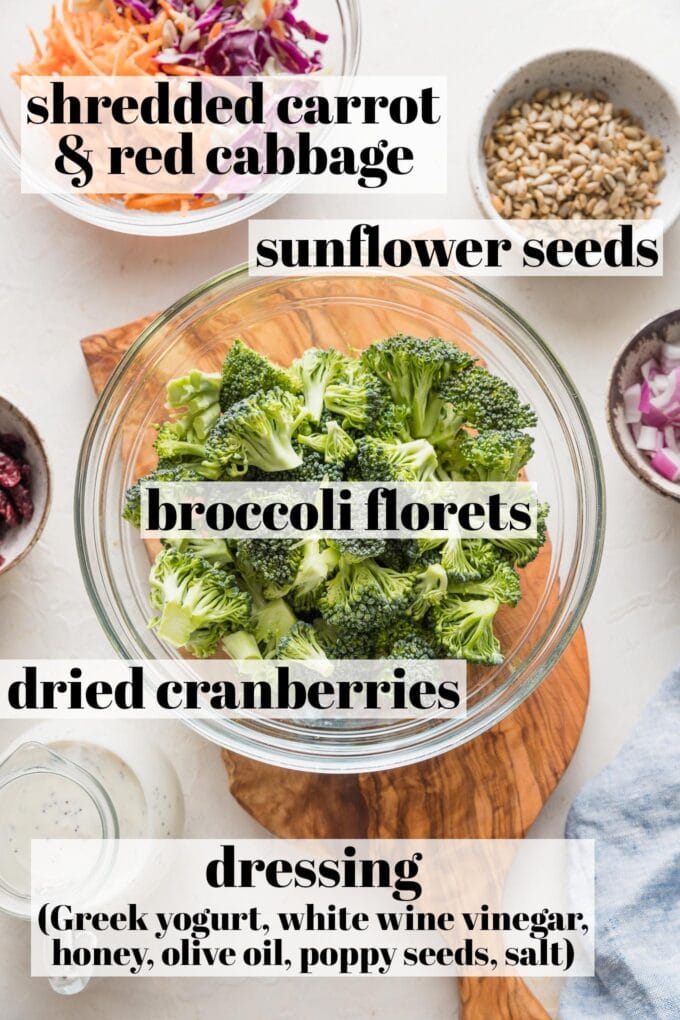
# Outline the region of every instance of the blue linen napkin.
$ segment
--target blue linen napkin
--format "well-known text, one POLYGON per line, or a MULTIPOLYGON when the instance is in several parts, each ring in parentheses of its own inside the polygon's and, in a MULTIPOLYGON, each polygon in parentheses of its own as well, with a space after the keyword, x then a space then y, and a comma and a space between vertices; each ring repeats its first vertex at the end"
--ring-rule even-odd
POLYGON ((566 837, 595 839, 596 881, 595 977, 589 978, 568 978, 561 998, 559 1020, 680 1020, 680 666, 668 677, 616 759, 582 789, 571 808, 566 825, 566 837))

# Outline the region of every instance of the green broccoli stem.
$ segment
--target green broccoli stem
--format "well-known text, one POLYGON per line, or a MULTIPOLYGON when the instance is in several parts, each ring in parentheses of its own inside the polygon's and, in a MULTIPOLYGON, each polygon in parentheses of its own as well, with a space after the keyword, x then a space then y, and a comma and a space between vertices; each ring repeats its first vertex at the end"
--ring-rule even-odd
POLYGON ((194 629, 192 613, 180 604, 168 601, 164 606, 158 627, 158 633, 160 637, 177 647, 182 647, 187 643, 194 629))
POLYGON ((323 374, 320 378, 313 378, 307 377, 303 384, 303 390, 305 406, 309 417, 315 422, 319 422, 323 413, 324 407, 325 381, 323 374))
POLYGON ((291 470, 298 467, 302 464, 302 458, 295 450, 290 439, 273 433, 268 438, 267 442, 259 443, 252 437, 244 444, 249 462, 267 472, 291 470))
POLYGON ((419 380, 411 399, 411 430, 414 438, 427 438, 434 432, 437 427, 443 403, 432 391, 433 380, 419 380))
POLYGON ((262 657, 258 644, 255 638, 251 633, 242 630, 226 636, 222 640, 223 647, 226 653, 234 660, 260 660, 262 657))
POLYGON ((220 410, 219 403, 214 402, 204 410, 197 414, 192 420, 192 425, 198 439, 205 441, 211 429, 218 419, 220 415, 220 410))

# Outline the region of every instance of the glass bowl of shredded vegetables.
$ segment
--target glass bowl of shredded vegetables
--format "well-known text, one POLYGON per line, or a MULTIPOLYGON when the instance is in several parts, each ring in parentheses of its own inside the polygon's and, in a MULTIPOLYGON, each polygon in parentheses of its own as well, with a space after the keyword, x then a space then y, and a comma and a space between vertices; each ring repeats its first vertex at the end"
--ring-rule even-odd
MULTIPOLYGON (((505 717, 547 676, 574 637, 596 578, 603 538, 604 492, 597 443, 577 391, 548 347, 523 319, 492 295, 468 281, 450 278, 364 277, 318 277, 253 280, 243 267, 224 273, 176 303, 146 329, 123 358, 99 400, 82 447, 76 494, 76 529, 82 570, 91 601, 114 648, 123 658, 153 660, 161 672, 169 660, 190 679, 200 661, 150 617, 150 562, 158 553, 142 540, 127 511, 135 483, 175 451, 193 457, 183 430, 191 415, 191 442, 209 448, 231 434, 244 386, 263 370, 258 386, 267 402, 294 370, 311 371, 323 352, 339 352, 348 375, 325 389, 326 436, 296 433, 294 446, 307 469, 327 441, 340 444, 340 460, 354 457, 352 443, 372 456, 416 454, 421 468, 432 456, 431 444, 438 445, 439 465, 446 465, 441 443, 410 396, 401 403, 409 435, 428 435, 430 440, 405 438, 402 415, 387 446, 362 436, 361 408, 377 408, 381 352, 413 359, 413 379, 434 359, 465 366, 466 407, 458 414, 454 390, 440 389, 453 404, 456 420, 475 424, 458 450, 482 450, 501 417, 533 435, 521 461, 528 479, 537 483, 539 502, 549 504, 546 533, 526 557, 502 552, 503 572, 521 587, 521 597, 499 606, 493 622, 495 647, 477 655, 475 627, 467 629, 463 652, 430 657, 467 659, 467 717, 423 715, 410 719, 329 721, 203 715, 186 721, 219 745, 265 762, 310 771, 356 772, 402 765, 433 756, 472 739, 505 717), (158 425, 173 419, 173 392, 190 410, 166 429, 158 425), (178 391, 197 381, 196 401, 178 391), (209 392, 213 383, 221 388, 217 406, 209 392), (367 353, 368 370, 351 362, 367 353), (279 364, 271 367, 261 360, 263 355, 279 364)), ((336 659, 395 658, 396 645, 380 652, 380 643, 397 642, 411 608, 385 626, 360 606, 362 631, 343 625, 335 631, 345 650, 328 656, 336 659), (363 640, 378 641, 366 655, 363 640)), ((390 578, 437 576, 446 585, 439 558, 448 572, 448 597, 460 592, 458 549, 451 563, 436 549, 430 566, 392 567, 390 578)), ((213 654, 220 634, 232 636, 236 626, 193 634, 195 655, 213 654)), ((301 618, 315 611, 289 587, 285 600, 301 618)), ((255 470, 270 455, 240 445, 255 470)), ((355 550, 339 566, 336 558, 327 570, 354 570, 355 550)), ((370 553, 375 575, 387 562, 383 551, 370 553)), ((451 604, 483 590, 484 581, 450 600, 451 604)), ((418 401, 431 401, 433 388, 421 387, 418 401)), ((309 399, 289 392, 281 404, 309 399)), ((302 620, 286 636, 312 628, 302 620)), ((422 636, 426 620, 421 613, 416 629, 422 636)), ((524 433, 509 432, 514 444, 524 433)), ((457 640, 455 625, 445 636, 457 640)), ((205 562, 200 569, 217 578, 205 562)), ((318 629, 323 643, 330 631, 318 629)), ((435 622, 441 606, 432 605, 435 622)))
MULTIPOLYGON (((3 55, 0 65, 0 150, 20 173, 20 76, 157 75, 190 77, 197 75, 242 77, 265 75, 315 75, 321 73, 351 78, 356 72, 360 46, 359 0, 87 0, 34 0, 30 4, 14 5, 5 13, 3 55)), ((48 195, 53 204, 76 217, 115 231, 144 235, 189 234, 216 229, 247 218, 273 203, 277 196, 256 191, 246 195, 222 197, 211 194, 48 195)))

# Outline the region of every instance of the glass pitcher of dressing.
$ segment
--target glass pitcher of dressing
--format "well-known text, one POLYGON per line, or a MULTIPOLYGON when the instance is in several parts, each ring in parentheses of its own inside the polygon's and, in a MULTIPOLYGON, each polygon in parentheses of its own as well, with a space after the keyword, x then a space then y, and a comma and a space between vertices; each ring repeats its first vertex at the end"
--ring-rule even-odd
MULTIPOLYGON (((114 841, 120 838, 152 839, 181 836, 184 823, 184 805, 180 784, 173 766, 155 745, 129 736, 126 724, 90 723, 84 728, 56 721, 37 725, 12 744, 0 757, 0 910, 27 920, 31 915, 30 839, 72 838, 114 841)), ((69 974, 49 980, 53 988, 62 994, 74 994, 86 986, 87 978, 69 974)), ((91 881, 104 876, 107 866, 105 850, 115 844, 96 842, 97 853, 89 863, 91 881)), ((48 886, 55 876, 40 875, 38 881, 48 886)))

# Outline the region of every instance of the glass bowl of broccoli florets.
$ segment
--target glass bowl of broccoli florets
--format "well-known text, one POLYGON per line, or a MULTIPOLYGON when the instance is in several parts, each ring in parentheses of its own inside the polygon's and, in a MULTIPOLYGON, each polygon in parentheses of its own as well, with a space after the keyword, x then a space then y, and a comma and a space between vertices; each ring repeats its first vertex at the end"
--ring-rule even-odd
POLYGON ((188 676, 199 659, 224 656, 245 660, 308 660, 322 673, 326 659, 464 660, 467 665, 468 713, 464 720, 434 716, 375 722, 206 717, 191 720, 206 736, 226 747, 278 765, 332 771, 353 771, 403 764, 449 749, 479 734, 518 705, 549 672, 578 626, 595 578, 602 538, 602 481, 594 436, 575 389, 544 343, 523 321, 489 294, 466 281, 393 278, 311 278, 256 282, 241 268, 209 282, 150 325, 118 368, 98 406, 83 447, 77 493, 79 546, 86 582, 100 619, 118 652, 129 659, 178 659, 188 676), (349 481, 512 480, 525 476, 537 482, 541 504, 536 540, 435 539, 171 539, 152 549, 138 538, 141 477, 162 481, 349 481))

